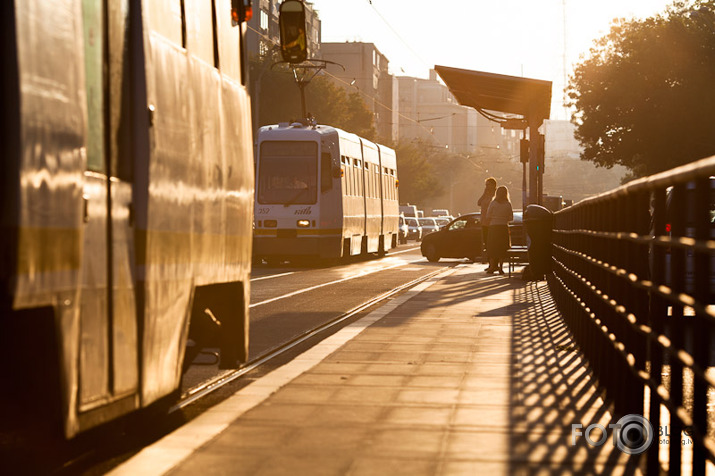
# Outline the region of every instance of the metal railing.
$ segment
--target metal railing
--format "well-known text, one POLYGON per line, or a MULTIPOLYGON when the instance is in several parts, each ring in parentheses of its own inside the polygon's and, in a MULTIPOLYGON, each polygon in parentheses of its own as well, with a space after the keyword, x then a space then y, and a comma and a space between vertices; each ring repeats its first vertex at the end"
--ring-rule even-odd
POLYGON ((553 234, 553 270, 548 276, 551 293, 617 413, 646 415, 655 430, 654 442, 647 453, 647 471, 653 475, 667 468, 670 474, 680 474, 684 453, 692 451, 692 474, 705 474, 707 461, 715 463, 715 415, 708 415, 709 405, 715 413, 715 398, 707 392, 715 392, 715 374, 709 371, 715 363, 711 350, 715 352, 715 230, 713 225, 715 156, 691 164, 633 182, 609 192, 585 200, 555 214, 553 234), (659 462, 659 439, 669 438, 668 458, 659 462), (686 449, 681 443, 682 433, 694 443, 686 449), (658 431, 664 421, 668 431, 658 431))

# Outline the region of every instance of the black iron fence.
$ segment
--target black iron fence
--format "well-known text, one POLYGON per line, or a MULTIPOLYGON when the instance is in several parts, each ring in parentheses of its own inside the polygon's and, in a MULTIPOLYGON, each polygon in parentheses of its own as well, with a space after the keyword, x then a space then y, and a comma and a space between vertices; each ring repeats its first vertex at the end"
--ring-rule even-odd
POLYGON ((715 371, 715 287, 715 156, 628 184, 612 191, 583 201, 555 214, 553 240, 553 272, 548 275, 550 289, 561 311, 617 413, 645 415, 655 429, 655 440, 647 454, 647 471, 654 475, 668 467, 671 474, 680 474, 684 455, 688 461, 692 453, 692 474, 705 474, 707 461, 715 461, 715 371), (668 457, 659 462, 658 443, 668 446, 668 457))

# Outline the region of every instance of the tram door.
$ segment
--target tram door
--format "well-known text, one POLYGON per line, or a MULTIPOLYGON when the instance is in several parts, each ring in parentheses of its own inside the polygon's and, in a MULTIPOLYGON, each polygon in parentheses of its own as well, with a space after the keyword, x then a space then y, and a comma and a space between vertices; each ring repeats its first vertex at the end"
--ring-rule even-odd
POLYGON ((78 412, 82 413, 136 394, 138 387, 138 344, 136 307, 134 285, 134 237, 132 225, 131 146, 130 120, 129 51, 127 40, 128 0, 82 0, 84 29, 87 116, 87 169, 84 174, 84 233, 80 322, 78 412))

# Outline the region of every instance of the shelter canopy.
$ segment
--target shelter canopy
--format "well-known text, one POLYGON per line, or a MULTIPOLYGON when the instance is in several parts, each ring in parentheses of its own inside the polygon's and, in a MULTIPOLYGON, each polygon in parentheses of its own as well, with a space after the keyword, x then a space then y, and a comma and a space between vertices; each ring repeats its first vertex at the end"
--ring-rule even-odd
POLYGON ((548 81, 517 77, 455 68, 437 65, 435 69, 460 104, 476 108, 522 115, 531 123, 536 122, 540 124, 550 116, 552 82, 548 81))

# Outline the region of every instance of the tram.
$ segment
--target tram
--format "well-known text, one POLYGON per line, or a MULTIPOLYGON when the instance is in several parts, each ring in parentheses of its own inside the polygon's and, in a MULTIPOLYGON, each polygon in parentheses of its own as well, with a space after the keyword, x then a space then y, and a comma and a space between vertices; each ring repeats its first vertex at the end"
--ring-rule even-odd
POLYGON ((397 164, 394 150, 333 127, 299 122, 265 126, 259 129, 256 153, 256 195, 255 202, 254 259, 273 261, 303 257, 336 258, 361 254, 376 253, 380 255, 397 246, 399 214, 397 164))
POLYGON ((0 4, 2 82, 0 86, 2 125, 0 140, 0 361, 0 419, 3 428, 45 423, 67 439, 96 426, 175 396, 179 390, 188 338, 208 320, 220 325, 213 336, 221 352, 221 367, 236 367, 248 358, 248 314, 254 185, 250 110, 244 49, 245 20, 250 2, 225 0, 202 1, 138 0, 8 0, 0 4))

